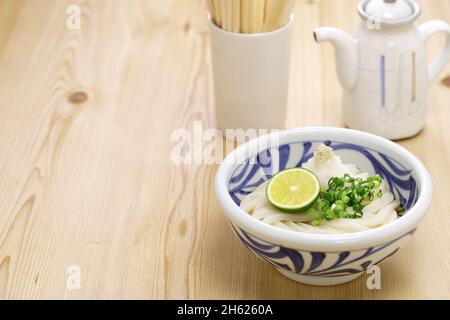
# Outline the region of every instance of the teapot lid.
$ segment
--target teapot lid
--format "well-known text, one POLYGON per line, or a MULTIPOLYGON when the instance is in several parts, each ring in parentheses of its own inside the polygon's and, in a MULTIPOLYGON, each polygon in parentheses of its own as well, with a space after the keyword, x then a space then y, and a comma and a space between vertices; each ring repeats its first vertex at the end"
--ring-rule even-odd
POLYGON ((395 27, 409 24, 417 20, 421 13, 421 9, 415 0, 364 0, 358 4, 358 11, 361 17, 374 25, 378 25, 381 27, 395 27))

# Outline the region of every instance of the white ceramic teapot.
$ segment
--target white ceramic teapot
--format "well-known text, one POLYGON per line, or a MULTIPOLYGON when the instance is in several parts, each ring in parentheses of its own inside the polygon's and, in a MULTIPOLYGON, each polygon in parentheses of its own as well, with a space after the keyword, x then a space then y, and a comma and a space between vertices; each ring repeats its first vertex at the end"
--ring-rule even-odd
POLYGON ((364 0, 358 6, 358 11, 363 20, 353 37, 338 29, 325 27, 316 29, 314 35, 317 42, 329 41, 336 47, 337 71, 340 82, 344 89, 343 107, 345 124, 352 128, 368 131, 394 140, 414 136, 424 127, 427 110, 427 94, 428 88, 444 69, 450 58, 450 25, 444 21, 434 20, 416 27, 415 23, 422 10, 414 0, 364 0), (441 32, 446 33, 446 43, 439 55, 429 66, 427 63, 426 44, 432 35, 441 32))

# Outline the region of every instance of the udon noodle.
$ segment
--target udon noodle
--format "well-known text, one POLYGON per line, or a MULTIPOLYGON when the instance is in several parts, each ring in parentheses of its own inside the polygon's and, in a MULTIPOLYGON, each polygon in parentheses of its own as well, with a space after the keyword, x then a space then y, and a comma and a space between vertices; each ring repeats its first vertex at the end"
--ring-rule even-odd
MULTIPOLYGON (((318 226, 312 224, 314 217, 305 213, 290 214, 281 212, 272 206, 267 200, 265 191, 268 181, 260 185, 250 194, 244 197, 241 202, 240 207, 247 212, 254 218, 274 226, 289 230, 307 233, 322 234, 329 234, 352 233, 364 231, 379 227, 391 223, 399 217, 396 210, 400 204, 389 190, 386 184, 382 182, 375 192, 382 191, 382 196, 375 198, 364 206, 363 211, 363 215, 360 219, 341 218, 329 221, 324 221, 318 226)), ((314 157, 302 166, 312 171, 317 175, 322 189, 326 190, 328 186, 328 180, 333 177, 341 177, 347 174, 355 178, 368 179, 369 173, 360 173, 356 166, 351 164, 347 165, 342 163, 341 159, 332 152, 331 148, 321 145, 314 153, 314 157)))

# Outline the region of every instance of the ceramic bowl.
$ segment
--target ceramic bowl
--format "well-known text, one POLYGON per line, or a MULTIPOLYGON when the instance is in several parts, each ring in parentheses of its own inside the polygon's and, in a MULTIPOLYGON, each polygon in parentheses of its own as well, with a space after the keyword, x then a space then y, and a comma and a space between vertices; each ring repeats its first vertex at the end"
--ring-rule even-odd
POLYGON ((301 128, 272 133, 245 143, 228 155, 218 170, 215 181, 215 190, 218 201, 230 224, 232 230, 247 248, 263 260, 271 264, 286 277, 302 283, 316 285, 334 285, 348 282, 360 276, 370 267, 378 264, 393 256, 410 240, 430 206, 432 197, 432 181, 426 168, 414 155, 399 145, 388 140, 368 133, 353 130, 337 128, 301 128), (396 198, 400 200, 406 214, 390 224, 364 232, 333 235, 309 234, 286 230, 262 222, 252 217, 239 207, 241 199, 252 191, 259 185, 281 170, 300 166, 313 156, 313 150, 322 143, 332 147, 345 163, 353 163, 362 171, 380 175, 389 185, 396 198))

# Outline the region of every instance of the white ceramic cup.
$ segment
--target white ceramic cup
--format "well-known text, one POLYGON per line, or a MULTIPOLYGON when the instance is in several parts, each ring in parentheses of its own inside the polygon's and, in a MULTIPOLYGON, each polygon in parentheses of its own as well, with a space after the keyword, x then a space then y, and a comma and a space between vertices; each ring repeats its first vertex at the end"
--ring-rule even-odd
POLYGON ((249 34, 234 33, 225 31, 214 24, 210 17, 209 24, 216 110, 217 120, 217 127, 225 134, 227 129, 281 129, 285 126, 288 91, 293 18, 284 26, 274 31, 265 33, 249 34))

